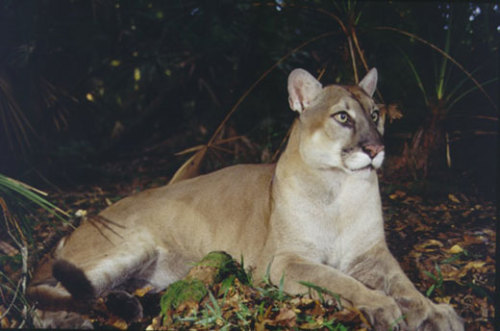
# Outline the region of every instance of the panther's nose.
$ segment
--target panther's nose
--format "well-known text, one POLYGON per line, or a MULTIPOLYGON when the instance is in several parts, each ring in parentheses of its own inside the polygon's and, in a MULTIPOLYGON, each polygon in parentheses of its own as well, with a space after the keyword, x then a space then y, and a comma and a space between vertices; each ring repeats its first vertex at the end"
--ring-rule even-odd
POLYGON ((372 159, 379 153, 384 150, 384 145, 376 144, 367 144, 369 145, 364 145, 362 148, 365 153, 369 155, 372 159))

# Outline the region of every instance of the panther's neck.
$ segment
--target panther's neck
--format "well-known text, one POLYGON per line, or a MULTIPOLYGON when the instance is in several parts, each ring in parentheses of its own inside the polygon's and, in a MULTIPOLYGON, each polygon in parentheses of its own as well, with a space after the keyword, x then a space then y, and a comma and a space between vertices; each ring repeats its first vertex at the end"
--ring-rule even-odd
POLYGON ((299 119, 293 125, 287 147, 283 153, 277 165, 274 183, 276 194, 295 199, 307 199, 313 201, 333 202, 343 190, 359 191, 360 196, 367 196, 365 194, 378 195, 378 181, 376 171, 367 169, 359 171, 347 171, 337 168, 330 168, 322 169, 314 168, 303 159, 300 152, 300 136, 299 119))

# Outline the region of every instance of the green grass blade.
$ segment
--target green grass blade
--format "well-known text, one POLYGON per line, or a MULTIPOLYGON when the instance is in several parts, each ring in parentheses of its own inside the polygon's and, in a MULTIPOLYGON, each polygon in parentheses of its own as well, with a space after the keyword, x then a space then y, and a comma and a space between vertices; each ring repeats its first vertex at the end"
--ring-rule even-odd
MULTIPOLYGON (((469 89, 465 91, 459 95, 449 104, 447 108, 450 109, 452 109, 455 104, 463 98, 472 92, 478 89, 477 86, 474 86, 469 89)), ((496 81, 498 81, 498 79, 497 77, 482 83, 482 87, 483 86, 487 85, 496 81)))
POLYGON ((399 52, 400 51, 407 62, 413 74, 418 86, 422 93, 425 101, 426 105, 429 105, 429 99, 428 99, 426 91, 420 76, 413 62, 409 57, 406 52, 405 53, 402 49, 398 48, 399 52))

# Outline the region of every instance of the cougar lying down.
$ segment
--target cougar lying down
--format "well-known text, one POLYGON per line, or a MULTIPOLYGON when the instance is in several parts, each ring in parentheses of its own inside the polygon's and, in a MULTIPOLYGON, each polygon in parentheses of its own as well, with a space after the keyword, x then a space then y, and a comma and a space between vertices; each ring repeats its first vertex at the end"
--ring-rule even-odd
POLYGON ((235 257, 243 256, 245 263, 255 268, 254 279, 261 279, 270 263, 270 278, 276 285, 284 274, 284 290, 291 294, 306 293, 306 289, 298 281, 311 282, 340 295, 344 305, 353 305, 363 311, 375 329, 386 330, 391 327, 414 330, 463 330, 463 322, 449 305, 435 304, 418 292, 389 251, 385 240, 380 196, 376 171, 384 160, 383 120, 372 98, 377 82, 377 71, 373 68, 357 86, 332 85, 324 87, 305 70, 295 69, 288 78, 289 106, 300 115, 293 125, 288 145, 276 165, 237 165, 168 186, 148 190, 115 203, 100 214, 101 222, 85 222, 68 237, 60 242, 50 258, 42 262, 27 292, 43 311, 41 326, 67 326, 68 312, 51 313, 51 321, 43 321, 44 313, 57 310, 80 311, 96 298, 110 294, 127 299, 129 303, 134 299, 119 291, 126 284, 149 285, 158 291, 184 276, 192 264, 211 251, 225 251, 235 257))

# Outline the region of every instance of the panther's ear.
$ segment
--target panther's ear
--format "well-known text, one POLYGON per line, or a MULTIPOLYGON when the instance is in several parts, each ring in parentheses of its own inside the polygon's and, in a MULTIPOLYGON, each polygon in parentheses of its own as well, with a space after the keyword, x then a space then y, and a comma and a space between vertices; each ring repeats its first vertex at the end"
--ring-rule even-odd
POLYGON ((294 69, 290 74, 288 78, 288 84, 289 100, 290 108, 300 113, 309 106, 314 99, 319 93, 322 89, 322 84, 314 77, 305 70, 303 69, 294 69))
POLYGON ((359 85, 368 95, 373 96, 374 92, 375 92, 377 83, 378 75, 376 68, 372 68, 361 81, 359 85))

